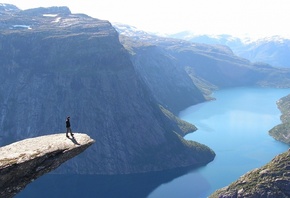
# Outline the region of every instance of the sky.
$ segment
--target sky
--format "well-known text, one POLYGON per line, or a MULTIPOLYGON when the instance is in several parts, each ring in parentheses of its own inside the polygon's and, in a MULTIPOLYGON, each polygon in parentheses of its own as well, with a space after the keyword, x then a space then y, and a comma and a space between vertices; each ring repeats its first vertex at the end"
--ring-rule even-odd
POLYGON ((95 18, 126 24, 148 32, 167 34, 177 33, 183 31, 190 31, 196 34, 207 34, 212 35, 223 34, 227 34, 241 38, 248 37, 255 39, 277 35, 288 38, 290 38, 290 29, 289 25, 290 17, 290 0, 7 0, 1 3, 7 3, 16 5, 19 9, 26 9, 40 7, 61 6, 65 6, 69 7, 72 13, 84 13, 95 18))

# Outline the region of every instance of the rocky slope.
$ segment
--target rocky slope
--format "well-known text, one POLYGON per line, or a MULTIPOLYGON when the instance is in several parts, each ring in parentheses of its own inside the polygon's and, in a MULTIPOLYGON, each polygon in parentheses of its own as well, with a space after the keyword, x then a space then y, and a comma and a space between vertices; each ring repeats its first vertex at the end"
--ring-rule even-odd
POLYGON ((269 134, 277 140, 281 141, 287 144, 290 144, 290 130, 289 132, 290 124, 290 95, 286 96, 277 101, 277 105, 280 110, 282 113, 281 117, 280 118, 282 122, 282 123, 276 126, 272 129, 269 132, 269 134))
POLYGON ((72 160, 56 171, 63 173, 96 174, 118 174, 144 172, 205 164, 213 160, 215 153, 207 147, 193 142, 187 142, 179 135, 197 129, 186 122, 181 122, 156 102, 156 100, 140 78, 132 64, 128 52, 119 41, 118 33, 108 21, 98 20, 82 14, 72 14, 67 7, 53 7, 26 10, 8 10, 1 13, 0 24, 1 33, 0 38, 0 127, 1 133, 0 144, 4 145, 20 139, 41 135, 53 131, 60 132, 65 130, 65 118, 70 114, 73 131, 84 131, 97 141, 86 154, 72 160))
POLYGON ((23 140, 0 148, 0 178, 1 176, 0 185, 0 197, 4 197, 7 198, 12 197, 23 189, 28 184, 42 175, 55 169, 68 160, 80 154, 95 142, 87 134, 75 133, 74 138, 67 138, 62 134, 47 135, 23 140))
POLYGON ((120 40, 123 44, 131 53, 131 58, 135 68, 143 80, 154 94, 157 101, 175 113, 191 105, 210 99, 209 95, 212 90, 222 88, 240 86, 259 86, 290 87, 290 74, 289 69, 278 69, 266 64, 259 63, 253 63, 234 54, 229 47, 218 45, 209 45, 191 42, 183 40, 161 37, 137 30, 132 27, 120 24, 113 24, 121 34, 120 40))
POLYGON ((262 167, 249 172, 238 179, 237 181, 226 187, 217 191, 210 196, 210 198, 278 198, 286 198, 290 197, 290 163, 289 165, 290 157, 290 149, 288 151, 277 156, 269 163, 262 167))

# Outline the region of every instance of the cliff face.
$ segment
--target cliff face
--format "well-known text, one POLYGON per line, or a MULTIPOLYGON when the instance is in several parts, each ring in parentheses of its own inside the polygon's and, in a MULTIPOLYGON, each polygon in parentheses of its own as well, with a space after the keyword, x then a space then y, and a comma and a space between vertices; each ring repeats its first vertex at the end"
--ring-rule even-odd
POLYGON ((23 189, 28 184, 42 175, 55 169, 68 160, 80 154, 95 142, 95 141, 85 134, 75 133, 74 138, 67 139, 63 134, 50 135, 27 139, 2 147, 0 147, 0 178, 1 176, 0 185, 0 197, 4 197, 7 198, 12 197, 23 189))
POLYGON ((85 131, 98 142, 81 158, 74 159, 57 171, 65 173, 111 174, 144 172, 208 163, 214 158, 214 153, 207 147, 186 142, 177 134, 181 134, 185 131, 176 121, 165 115, 161 108, 136 73, 128 54, 119 41, 118 34, 109 22, 92 18, 85 15, 73 14, 66 8, 53 7, 11 12, 1 14, 0 55, 1 62, 0 67, 0 128, 2 135, 0 141, 1 145, 29 137, 37 136, 52 131, 65 131, 65 118, 70 114, 73 131, 85 131))
POLYGON ((210 196, 210 198, 232 198, 247 197, 251 198, 260 197, 274 198, 278 197, 281 198, 285 198, 290 197, 290 167, 289 163, 290 159, 290 149, 288 151, 277 156, 269 163, 262 167, 249 172, 241 177, 235 182, 228 186, 215 192, 215 193, 210 196))
POLYGON ((157 101, 164 106, 172 111, 177 114, 180 111, 189 106, 206 101, 206 100, 202 92, 196 86, 183 68, 178 67, 178 63, 174 57, 164 53, 164 50, 157 46, 147 46, 143 47, 139 47, 135 49, 135 53, 132 57, 132 61, 136 69, 136 70, 152 92, 157 101))
MULTIPOLYGON (((121 42, 130 53, 132 62, 139 76, 148 87, 153 94, 154 98, 162 105, 176 114, 183 109, 195 104, 206 101, 206 99, 201 90, 197 87, 184 69, 178 65, 179 63, 177 59, 166 51, 161 45, 157 44, 159 39, 164 39, 159 37, 153 37, 145 33, 141 34, 141 35, 129 32, 130 36, 126 37, 126 33, 121 29, 117 29, 121 33, 120 40, 121 42)), ((163 45, 175 45, 169 41, 163 45)))

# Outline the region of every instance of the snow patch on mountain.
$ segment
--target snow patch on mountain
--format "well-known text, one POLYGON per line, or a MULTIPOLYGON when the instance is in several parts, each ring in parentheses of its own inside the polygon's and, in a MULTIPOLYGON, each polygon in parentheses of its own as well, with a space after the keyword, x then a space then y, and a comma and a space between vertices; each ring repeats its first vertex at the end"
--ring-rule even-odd
POLYGON ((54 17, 58 16, 58 14, 43 14, 44 17, 54 17))
POLYGON ((133 36, 133 37, 137 35, 141 35, 148 36, 150 35, 148 33, 137 28, 133 26, 128 25, 120 23, 112 23, 112 24, 114 27, 120 34, 128 36, 133 36))
POLYGON ((6 12, 13 11, 18 11, 19 9, 15 6, 11 4, 1 3, 0 4, 0 11, 8 11, 6 12))
POLYGON ((33 29, 28 25, 14 25, 12 26, 14 30, 15 28, 18 29, 33 29))
POLYGON ((286 42, 288 40, 290 40, 277 35, 274 35, 276 36, 267 37, 260 39, 255 42, 260 43, 264 43, 273 42, 282 44, 286 42))

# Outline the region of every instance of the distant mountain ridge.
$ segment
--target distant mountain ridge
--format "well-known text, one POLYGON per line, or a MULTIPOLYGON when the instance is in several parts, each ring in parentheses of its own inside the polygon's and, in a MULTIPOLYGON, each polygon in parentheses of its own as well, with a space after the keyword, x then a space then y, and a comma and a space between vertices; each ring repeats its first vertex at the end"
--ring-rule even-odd
POLYGON ((273 66, 280 67, 290 67, 290 56, 289 58, 290 50, 290 40, 279 36, 275 36, 263 38, 258 40, 244 39, 237 38, 230 35, 218 35, 214 36, 208 35, 195 35, 190 32, 186 31, 175 34, 167 35, 169 37, 177 38, 187 40, 192 42, 209 44, 214 45, 225 45, 231 48, 236 55, 240 56, 249 60, 253 62, 261 62, 269 64, 273 66))
MULTIPOLYGON (((181 72, 186 71, 187 74, 197 87, 205 93, 206 90, 220 88, 238 86, 256 85, 265 86, 278 86, 280 87, 289 86, 288 80, 289 78, 289 70, 285 69, 275 68, 268 64, 264 63, 253 63, 246 59, 236 55, 230 48, 224 45, 212 45, 201 43, 197 43, 181 39, 177 39, 149 34, 128 26, 127 25, 113 24, 121 35, 120 38, 122 43, 131 53, 131 58, 135 67, 143 70, 153 65, 163 66, 162 71, 168 70, 170 64, 156 60, 157 56, 153 56, 159 53, 166 58, 173 65, 172 67, 176 70, 175 73, 171 73, 173 79, 179 71, 181 72), (147 66, 143 64, 139 65, 141 60, 137 57, 146 57, 145 64, 151 64, 147 66), (156 52, 151 55, 145 53, 152 52, 154 50, 156 52), (144 52, 142 56, 139 55, 144 52)), ((154 75, 151 69, 147 71, 143 71, 143 76, 148 75, 154 75)), ((149 76, 144 80, 148 82, 149 76)), ((181 76, 185 77, 182 73, 181 76)))

